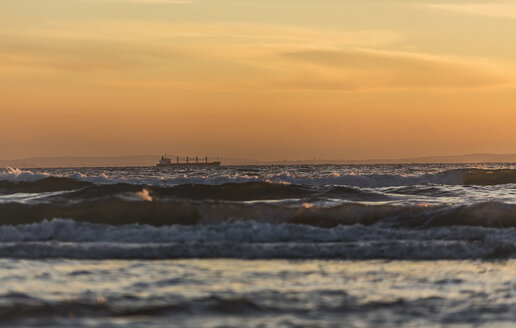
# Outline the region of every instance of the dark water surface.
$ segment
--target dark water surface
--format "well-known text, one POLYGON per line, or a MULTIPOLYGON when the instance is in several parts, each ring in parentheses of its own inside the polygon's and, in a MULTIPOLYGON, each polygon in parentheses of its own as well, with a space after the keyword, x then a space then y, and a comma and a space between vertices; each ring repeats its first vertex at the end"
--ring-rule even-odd
POLYGON ((19 327, 164 327, 172 325, 191 327, 319 327, 512 326, 516 321, 516 261, 516 165, 510 164, 457 165, 431 164, 421 165, 234 166, 215 168, 112 168, 10 169, 0 171, 0 325, 19 327))

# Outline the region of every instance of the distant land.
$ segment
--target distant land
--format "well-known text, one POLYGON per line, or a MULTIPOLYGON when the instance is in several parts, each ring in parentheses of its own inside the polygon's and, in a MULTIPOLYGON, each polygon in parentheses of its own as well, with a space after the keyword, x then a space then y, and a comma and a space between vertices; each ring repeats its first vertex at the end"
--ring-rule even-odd
MULTIPOLYGON (((516 154, 496 154, 478 153, 476 154, 471 154, 451 156, 434 156, 407 158, 391 159, 348 160, 322 159, 294 160, 261 161, 252 159, 238 158, 220 158, 223 165, 290 165, 313 164, 393 164, 416 163, 475 163, 498 162, 516 162, 516 154)), ((80 157, 75 156, 59 157, 34 157, 12 160, 0 160, 0 167, 29 168, 73 167, 108 167, 131 166, 154 166, 161 155, 135 155, 133 156, 102 156, 80 157)), ((172 159, 176 156, 170 156, 172 159)))
MULTIPOLYGON (((162 155, 134 155, 132 156, 84 156, 42 157, 34 157, 12 160, 0 160, 0 167, 27 168, 41 168, 64 167, 110 167, 133 166, 154 166, 162 155)), ((242 165, 259 163, 259 161, 255 161, 251 159, 225 158, 220 158, 224 165, 242 165)), ((169 157, 174 158, 177 156, 171 154, 169 157)), ((212 156, 210 160, 214 159, 212 156)))

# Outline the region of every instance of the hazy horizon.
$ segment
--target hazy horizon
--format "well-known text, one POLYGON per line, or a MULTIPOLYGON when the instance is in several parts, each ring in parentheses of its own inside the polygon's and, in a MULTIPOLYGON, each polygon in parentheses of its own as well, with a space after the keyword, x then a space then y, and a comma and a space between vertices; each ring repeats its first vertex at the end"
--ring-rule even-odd
MULTIPOLYGON (((245 157, 233 156, 224 156, 224 158, 243 159, 262 161, 269 161, 286 160, 290 161, 313 160, 341 160, 364 161, 379 159, 393 160, 398 159, 427 158, 456 157, 479 156, 516 156, 516 153, 482 153, 463 153, 448 155, 438 154, 408 157, 380 157, 358 158, 347 157, 337 158, 329 158, 313 156, 312 157, 308 156, 295 158, 289 158, 283 157, 271 159, 245 157)), ((158 158, 165 155, 169 157, 174 158, 178 156, 185 159, 187 155, 190 158, 195 158, 196 154, 193 153, 189 155, 185 154, 177 154, 170 152, 163 152, 154 154, 146 153, 136 153, 124 155, 125 154, 99 155, 66 155, 44 156, 30 156, 15 158, 0 158, 0 161, 21 160, 35 158, 111 158, 134 157, 154 157, 158 158)), ((197 154, 198 158, 204 158, 206 154, 197 154)), ((209 155, 209 159, 223 156, 209 155)))
MULTIPOLYGON (((319 158, 263 160, 250 158, 226 157, 209 157, 210 162, 216 159, 221 161, 223 165, 264 165, 289 164, 293 165, 300 164, 399 164, 422 163, 512 163, 516 162, 516 154, 480 154, 467 154, 451 156, 435 156, 404 158, 386 158, 364 159, 333 159, 319 158)), ((114 156, 72 156, 50 157, 34 157, 6 160, 0 159, 0 167, 29 168, 76 167, 111 167, 134 166, 154 166, 161 155, 148 155, 114 156)), ((176 155, 169 154, 170 158, 175 158, 176 155)), ((185 157, 181 156, 181 161, 185 162, 185 157)), ((190 156, 191 160, 196 156, 190 156)))

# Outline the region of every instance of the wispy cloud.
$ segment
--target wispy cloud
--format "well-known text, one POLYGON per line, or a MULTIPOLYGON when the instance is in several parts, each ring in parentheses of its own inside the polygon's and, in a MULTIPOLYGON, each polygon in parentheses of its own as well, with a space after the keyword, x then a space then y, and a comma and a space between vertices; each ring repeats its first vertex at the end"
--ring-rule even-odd
POLYGON ((187 4, 195 2, 195 0, 79 0, 82 1, 100 2, 107 3, 125 3, 144 4, 187 4))
POLYGON ((511 18, 516 19, 516 1, 503 1, 491 0, 493 1, 473 2, 430 3, 423 5, 428 8, 443 10, 465 14, 486 16, 511 18))
POLYGON ((211 43, 236 45, 241 44, 262 44, 279 45, 283 47, 304 45, 315 46, 352 46, 373 47, 389 45, 403 40, 405 35, 387 30, 355 30, 339 31, 283 25, 240 23, 165 23, 142 21, 106 21, 98 22, 76 21, 57 21, 48 23, 37 28, 19 28, 9 32, 20 37, 27 36, 42 38, 64 39, 75 40, 101 40, 126 41, 167 42, 184 40, 189 38, 198 43, 211 43))
POLYGON ((104 22, 98 23, 68 22, 64 23, 50 23, 41 28, 9 31, 9 39, 0 44, 0 66, 40 69, 78 75, 88 73, 92 80, 114 87, 161 89, 165 88, 227 90, 242 89, 265 90, 338 90, 447 89, 482 88, 497 87, 512 83, 514 74, 510 73, 508 67, 486 59, 430 55, 419 52, 400 52, 382 49, 389 48, 403 40, 404 36, 387 30, 353 31, 337 31, 286 26, 220 23, 216 24, 178 24, 135 22, 104 22))
POLYGON ((511 83, 509 78, 504 74, 502 69, 488 63, 465 58, 453 58, 429 55, 422 53, 413 53, 367 49, 350 48, 337 50, 303 50, 281 54, 287 61, 300 64, 298 74, 282 81, 286 85, 303 89, 332 89, 353 91, 358 90, 385 89, 456 89, 481 88, 501 86, 511 83))

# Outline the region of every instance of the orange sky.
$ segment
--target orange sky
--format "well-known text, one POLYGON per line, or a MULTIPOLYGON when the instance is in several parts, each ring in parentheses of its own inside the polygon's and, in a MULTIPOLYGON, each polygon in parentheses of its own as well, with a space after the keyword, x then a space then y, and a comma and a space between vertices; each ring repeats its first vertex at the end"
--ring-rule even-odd
POLYGON ((301 159, 308 158, 359 159, 461 154, 475 152, 516 153, 516 43, 516 1, 409 1, 275 0, 250 1, 242 0, 1 0, 0 8, 0 160, 32 156, 158 154, 200 154, 261 159, 301 159))

